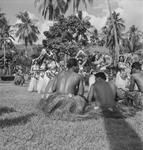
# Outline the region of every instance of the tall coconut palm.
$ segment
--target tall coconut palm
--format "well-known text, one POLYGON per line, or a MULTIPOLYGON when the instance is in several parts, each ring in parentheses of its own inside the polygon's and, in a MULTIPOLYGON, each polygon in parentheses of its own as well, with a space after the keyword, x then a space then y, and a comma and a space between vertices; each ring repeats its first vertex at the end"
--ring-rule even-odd
POLYGON ((93 2, 93 0, 73 0, 73 12, 74 14, 78 12, 79 10, 79 6, 81 2, 83 3, 86 9, 87 9, 87 2, 90 4, 94 3, 93 2))
MULTIPOLYGON (((103 27, 104 36, 106 37, 104 37, 106 40, 106 46, 110 48, 112 50, 114 49, 116 45, 114 44, 116 44, 115 41, 115 37, 114 30, 111 18, 110 16, 107 20, 106 25, 107 26, 103 27)), ((117 40, 119 44, 120 39, 122 39, 122 32, 123 32, 125 28, 124 21, 121 17, 120 19, 120 13, 116 13, 115 10, 112 14, 114 23, 116 29, 117 35, 117 40)))
POLYGON ((5 16, 5 13, 1 12, 1 8, 0 10, 0 28, 2 28, 6 25, 8 24, 7 20, 5 16))
POLYGON ((43 17, 46 19, 48 13, 48 18, 49 20, 53 20, 57 18, 58 16, 62 14, 64 15, 67 11, 69 7, 72 3, 70 2, 73 2, 73 12, 74 14, 78 12, 79 6, 81 2, 82 1, 86 8, 87 8, 87 1, 91 4, 94 1, 92 0, 68 0, 64 1, 66 0, 35 0, 36 7, 37 6, 39 7, 39 11, 41 12, 43 17))
POLYGON ((10 48, 15 45, 13 43, 14 39, 13 36, 11 34, 11 26, 5 26, 5 28, 4 26, 0 32, 0 47, 2 47, 2 49, 4 52, 4 67, 5 69, 6 57, 5 58, 6 55, 6 49, 9 48, 10 48))
POLYGON ((38 34, 40 33, 37 26, 34 24, 33 20, 30 19, 28 12, 24 11, 26 12, 20 12, 17 16, 17 17, 21 22, 16 24, 15 27, 17 28, 16 37, 18 37, 19 41, 24 41, 26 49, 27 51, 27 47, 29 43, 31 45, 38 40, 38 34))
POLYGON ((132 25, 129 29, 125 35, 125 37, 122 41, 122 45, 123 49, 124 49, 128 52, 134 52, 142 48, 143 44, 142 45, 141 40, 143 36, 143 32, 142 32, 139 30, 138 29, 135 25, 132 25))
POLYGON ((67 12, 69 1, 71 0, 67 0, 67 2, 66 2, 63 0, 35 0, 35 4, 37 8, 38 5, 39 11, 43 14, 41 15, 45 18, 43 19, 46 19, 48 13, 48 19, 51 20, 55 20, 59 15, 64 14, 65 14, 66 10, 67 12))

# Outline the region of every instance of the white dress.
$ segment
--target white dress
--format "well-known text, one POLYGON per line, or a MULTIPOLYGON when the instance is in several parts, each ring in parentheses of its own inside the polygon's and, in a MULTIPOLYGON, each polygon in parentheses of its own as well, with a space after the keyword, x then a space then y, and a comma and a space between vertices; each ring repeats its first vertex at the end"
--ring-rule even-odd
POLYGON ((36 70, 39 70, 39 66, 37 65, 33 65, 31 68, 31 74, 32 74, 30 82, 28 89, 29 92, 36 92, 37 90, 38 76, 38 74, 36 70))
POLYGON ((37 87, 37 91, 39 94, 42 93, 42 87, 44 83, 44 79, 45 71, 44 72, 45 68, 45 64, 42 64, 40 68, 41 72, 40 70, 40 74, 37 87))
POLYGON ((45 92, 45 90, 50 80, 49 75, 48 77, 49 71, 50 70, 47 70, 44 75, 42 89, 41 90, 41 94, 44 94, 45 92))
POLYGON ((120 88, 126 91, 127 89, 127 85, 128 87, 129 81, 127 77, 125 80, 121 78, 121 74, 119 71, 116 76, 115 83, 116 87, 119 88, 120 88))
POLYGON ((89 90, 87 91, 90 91, 91 85, 95 83, 95 75, 93 73, 91 76, 90 74, 89 81, 89 90))

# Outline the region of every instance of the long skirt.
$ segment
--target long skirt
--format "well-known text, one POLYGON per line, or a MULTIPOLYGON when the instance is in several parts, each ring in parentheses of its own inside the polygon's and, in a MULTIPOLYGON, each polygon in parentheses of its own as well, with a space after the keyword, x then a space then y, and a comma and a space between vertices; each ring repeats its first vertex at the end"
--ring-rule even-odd
POLYGON ((49 79, 45 73, 43 80, 42 89, 41 90, 41 94, 45 94, 46 88, 50 80, 50 77, 49 79))
POLYGON ((56 78, 52 78, 52 80, 51 78, 46 86, 44 93, 44 98, 48 98, 50 94, 51 95, 53 92, 53 86, 55 79, 56 78))
POLYGON ((44 82, 44 78, 40 76, 38 82, 37 87, 37 91, 39 94, 42 93, 42 87, 44 82))
POLYGON ((37 86, 38 80, 36 78, 32 77, 30 81, 30 83, 28 89, 29 92, 36 92, 37 90, 37 86))
POLYGON ((75 115, 82 115, 84 112, 86 105, 86 101, 83 97, 79 96, 74 96, 70 94, 68 95, 52 94, 54 95, 50 95, 47 99, 41 99, 41 100, 38 106, 45 114, 45 115, 54 118, 52 119, 69 120, 69 119, 72 120, 77 116, 75 115))
POLYGON ((133 105, 139 107, 137 106, 142 107, 143 105, 143 93, 139 91, 131 91, 133 92, 128 91, 127 93, 126 91, 126 95, 127 99, 132 101, 133 105))

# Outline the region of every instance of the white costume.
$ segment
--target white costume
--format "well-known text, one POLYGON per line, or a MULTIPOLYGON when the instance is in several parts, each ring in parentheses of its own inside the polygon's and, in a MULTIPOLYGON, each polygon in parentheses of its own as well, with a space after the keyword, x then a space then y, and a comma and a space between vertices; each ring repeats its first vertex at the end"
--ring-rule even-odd
POLYGON ((28 89, 29 92, 36 92, 37 90, 38 76, 39 65, 32 65, 31 70, 31 74, 32 74, 30 82, 28 89))
POLYGON ((44 78, 46 65, 43 63, 40 68, 40 74, 38 83, 37 87, 37 91, 39 94, 42 93, 42 87, 44 83, 44 78))

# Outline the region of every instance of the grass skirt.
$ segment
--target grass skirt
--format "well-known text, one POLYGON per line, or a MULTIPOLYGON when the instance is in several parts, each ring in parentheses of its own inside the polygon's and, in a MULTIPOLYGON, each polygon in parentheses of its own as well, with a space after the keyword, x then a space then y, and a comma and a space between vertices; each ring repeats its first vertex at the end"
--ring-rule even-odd
POLYGON ((79 115, 83 114, 86 106, 86 101, 83 97, 79 96, 68 95, 64 95, 54 94, 55 95, 50 95, 49 98, 45 99, 41 99, 40 104, 39 102, 38 106, 45 114, 47 116, 54 119, 67 120, 73 120, 79 115))

